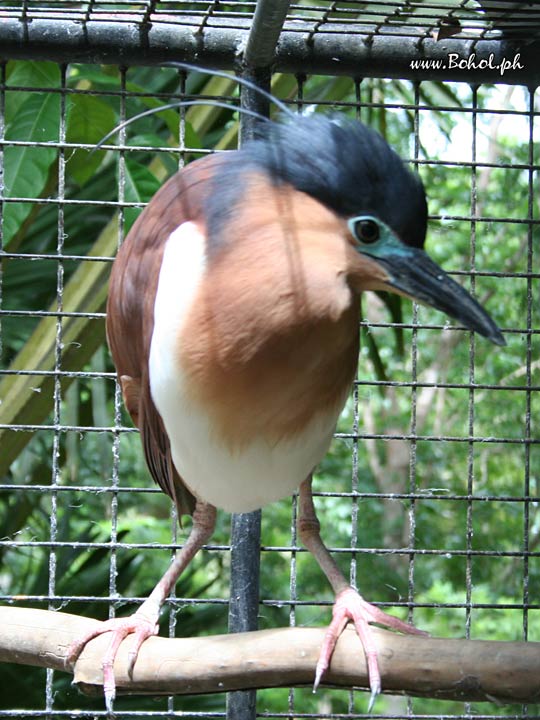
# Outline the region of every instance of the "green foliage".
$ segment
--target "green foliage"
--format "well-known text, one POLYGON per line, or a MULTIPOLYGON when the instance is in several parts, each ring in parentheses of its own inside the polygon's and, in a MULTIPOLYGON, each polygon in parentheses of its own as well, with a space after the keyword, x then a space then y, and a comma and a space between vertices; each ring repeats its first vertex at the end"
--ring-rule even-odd
MULTIPOLYGON (((12 107, 10 101, 15 94, 8 93, 6 108, 6 140, 36 144, 57 141, 60 115, 60 95, 50 92, 35 92, 19 94, 14 103, 16 108, 12 107)), ((6 198, 25 197, 40 197, 47 183, 50 168, 57 156, 55 148, 7 145, 3 155, 5 194, 6 198)), ((44 63, 42 68, 33 63, 17 65, 18 72, 8 74, 11 83, 31 86, 31 82, 36 82, 38 86, 59 87, 60 80, 58 67, 52 63, 44 63)), ((30 214, 32 207, 29 203, 6 203, 3 219, 3 237, 5 246, 10 247, 10 243, 30 214)))
MULTIPOLYGON (((66 134, 66 143, 93 144, 97 143, 115 127, 117 120, 114 110, 105 102, 98 97, 87 95, 75 95, 70 98, 70 109, 68 127, 66 134)), ((97 151, 90 156, 87 150, 73 150, 66 159, 69 165, 69 172, 75 182, 82 186, 93 176, 104 160, 105 151, 97 151)))
MULTIPOLYGON (((125 200, 130 203, 146 203, 157 191, 161 184, 155 176, 143 165, 134 161, 127 160, 125 164, 125 200)), ((125 231, 128 232, 136 218, 142 209, 132 208, 127 208, 124 215, 125 221, 125 231)))

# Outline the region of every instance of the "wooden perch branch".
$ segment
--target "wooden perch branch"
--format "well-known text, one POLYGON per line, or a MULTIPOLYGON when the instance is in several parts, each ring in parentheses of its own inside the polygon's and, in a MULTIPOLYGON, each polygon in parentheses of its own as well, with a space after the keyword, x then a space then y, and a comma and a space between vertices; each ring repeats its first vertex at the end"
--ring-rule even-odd
MULTIPOLYGON (((127 657, 133 641, 126 638, 120 649, 115 666, 117 692, 127 694, 200 694, 242 689, 311 684, 324 629, 306 628, 286 628, 247 633, 183 639, 150 638, 141 649, 132 680, 127 677, 127 657)), ((453 700, 532 703, 540 701, 540 643, 453 640, 405 636, 378 630, 376 634, 384 691, 453 700)), ((0 606, 0 661, 65 670, 64 661, 68 644, 98 621, 58 612, 0 606)), ((346 629, 339 641, 329 671, 324 680, 328 685, 367 687, 364 653, 354 631, 346 629)), ((74 682, 85 694, 102 694, 101 659, 108 642, 106 634, 90 642, 81 655, 74 670, 74 682)))

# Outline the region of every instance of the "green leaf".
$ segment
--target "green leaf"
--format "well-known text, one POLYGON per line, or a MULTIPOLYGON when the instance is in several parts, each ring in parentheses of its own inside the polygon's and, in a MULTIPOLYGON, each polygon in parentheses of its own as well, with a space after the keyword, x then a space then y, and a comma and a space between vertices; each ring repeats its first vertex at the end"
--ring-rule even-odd
POLYGON ((186 148, 195 149, 201 149, 203 145, 199 135, 195 130, 193 126, 190 122, 186 121, 185 124, 185 136, 184 140, 186 148))
POLYGON ((155 133, 142 133, 132 137, 127 140, 126 144, 130 146, 151 147, 163 147, 163 138, 155 133))
MULTIPOLYGON (((49 88, 60 88, 60 73, 59 66, 54 62, 31 61, 10 61, 7 66, 6 74, 8 87, 49 88)), ((27 99, 36 93, 32 92, 16 91, 10 92, 8 88, 6 95, 5 119, 7 125, 18 118, 18 110, 27 99)))
POLYGON ((87 89, 89 83, 91 83, 94 89, 99 89, 103 88, 110 89, 118 89, 120 85, 120 72, 116 66, 104 65, 78 64, 70 67, 69 81, 72 86, 82 82, 87 89))
MULTIPOLYGON (((7 146, 4 152, 5 197, 39 198, 46 185, 50 168, 57 156, 57 148, 18 146, 7 146)), ((6 129, 6 140, 25 141, 31 143, 40 143, 50 141, 58 141, 58 132, 60 116, 60 97, 54 94, 36 93, 30 95, 19 108, 16 119, 6 129)), ((4 211, 3 236, 6 247, 18 231, 32 210, 32 203, 6 203, 4 211)))
MULTIPOLYGON (((164 140, 158 135, 154 133, 146 133, 130 137, 125 143, 130 146, 149 147, 158 147, 160 148, 164 146, 164 140)), ((158 156, 166 171, 168 177, 178 171, 179 164, 178 159, 178 154, 171 149, 170 153, 160 152, 158 156)), ((142 164, 146 164, 147 159, 155 154, 141 151, 130 155, 131 159, 135 159, 142 164)))
MULTIPOLYGON (((373 366, 377 380, 387 382, 388 378, 386 371, 385 365, 380 355, 377 343, 371 332, 363 329, 362 334, 362 339, 367 345, 369 357, 373 366)), ((382 396, 384 393, 384 387, 379 390, 382 396)))
MULTIPOLYGON (((160 187, 161 183, 152 173, 148 168, 132 160, 126 160, 125 165, 125 201, 132 203, 147 203, 160 187)), ((125 233, 129 230, 142 210, 141 208, 126 208, 124 215, 125 223, 125 233)))
MULTIPOLYGON (((134 83, 128 82, 126 86, 129 92, 140 93, 139 101, 148 108, 156 110, 156 116, 161 117, 165 123, 175 142, 179 143, 179 136, 180 118, 177 110, 173 109, 163 110, 158 109, 169 103, 165 103, 152 97, 144 95, 145 89, 134 83)), ((197 149, 202 148, 202 143, 199 135, 190 122, 185 122, 185 145, 190 148, 197 149)), ((206 106, 200 106, 201 108, 206 106)))
MULTIPOLYGON (((68 143, 97 143, 116 126, 116 115, 113 109, 104 101, 96 97, 85 95, 74 95, 71 100, 71 107, 69 112, 66 139, 68 143)), ((87 150, 73 150, 67 157, 66 171, 79 185, 83 185, 90 179, 102 162, 105 151, 91 152, 87 150)))
MULTIPOLYGON (((163 107, 166 103, 153 97, 142 95, 139 99, 141 103, 150 109, 156 109, 156 116, 161 118, 166 124, 169 131, 175 140, 178 142, 179 134, 179 116, 176 110, 171 109, 159 111, 158 109, 163 107)), ((144 93, 146 89, 132 82, 126 83, 126 88, 129 92, 136 93, 144 93)))

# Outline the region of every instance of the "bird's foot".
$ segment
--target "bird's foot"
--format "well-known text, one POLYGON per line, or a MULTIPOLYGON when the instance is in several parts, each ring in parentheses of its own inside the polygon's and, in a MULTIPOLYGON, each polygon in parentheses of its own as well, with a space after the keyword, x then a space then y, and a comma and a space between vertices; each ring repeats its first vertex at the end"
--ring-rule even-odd
POLYGON ((159 616, 159 607, 154 603, 147 601, 132 615, 125 618, 114 618, 103 622, 98 626, 73 642, 68 649, 66 657, 66 665, 73 667, 82 651, 88 642, 94 638, 105 633, 111 633, 110 643, 102 661, 104 694, 107 711, 112 715, 112 706, 116 693, 116 686, 114 674, 114 662, 121 644, 126 637, 131 634, 135 634, 135 641, 128 657, 128 674, 131 680, 140 648, 145 640, 150 637, 158 634, 159 630, 158 620, 159 616))
POLYGON ((368 669, 368 675, 371 694, 368 712, 372 709, 375 699, 381 690, 381 678, 378 664, 377 649, 374 636, 369 623, 375 623, 403 633, 427 636, 427 633, 397 618, 387 614, 375 606, 368 603, 351 586, 338 593, 333 608, 333 616, 325 636, 317 665, 314 686, 314 692, 317 688, 321 679, 328 667, 338 639, 348 622, 354 623, 355 628, 365 652, 368 669))

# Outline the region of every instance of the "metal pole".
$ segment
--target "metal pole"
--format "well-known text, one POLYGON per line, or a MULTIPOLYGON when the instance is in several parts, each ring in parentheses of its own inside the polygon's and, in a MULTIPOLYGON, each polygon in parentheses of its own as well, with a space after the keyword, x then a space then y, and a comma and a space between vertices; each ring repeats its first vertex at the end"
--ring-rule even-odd
MULTIPOLYGON (((231 571, 229 613, 229 632, 233 633, 257 630, 258 624, 261 510, 250 513, 233 514, 232 518, 231 537, 231 571)), ((227 720, 256 720, 256 690, 230 692, 227 697, 227 720)))
POLYGON ((245 50, 244 59, 246 66, 253 68, 269 67, 275 60, 276 47, 290 6, 290 0, 257 0, 257 3, 245 50))
MULTIPOLYGON (((306 32, 299 31, 302 27, 298 21, 296 30, 283 30, 272 63, 277 72, 349 76, 361 76, 430 81, 478 82, 480 66, 483 83, 501 83, 500 66, 504 59, 512 61, 502 80, 506 83, 536 87, 540 82, 540 40, 522 41, 447 38, 438 42, 427 33, 423 36, 411 35, 405 25, 395 36, 370 32, 360 33, 357 26, 332 23, 327 31, 314 34, 310 43, 306 38, 311 25, 306 22, 306 32), (474 64, 469 67, 468 60, 474 53, 474 64), (450 55, 455 59, 449 64, 450 55)), ((238 60, 238 49, 249 41, 250 34, 242 17, 235 28, 206 27, 203 34, 192 31, 201 18, 182 17, 184 24, 154 22, 151 27, 135 22, 35 18, 31 20, 5 15, 0 7, 0 60, 21 59, 132 65, 180 61, 194 63, 206 68, 231 69, 238 60), (148 29, 145 43, 141 44, 141 33, 148 29)))

